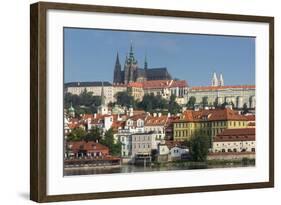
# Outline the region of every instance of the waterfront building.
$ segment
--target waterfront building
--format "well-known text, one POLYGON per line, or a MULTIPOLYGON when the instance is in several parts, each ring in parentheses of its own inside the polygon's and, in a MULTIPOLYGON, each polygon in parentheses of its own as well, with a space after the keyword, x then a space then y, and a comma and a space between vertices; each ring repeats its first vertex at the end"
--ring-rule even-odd
POLYGON ((119 58, 119 54, 117 52, 116 60, 114 68, 113 76, 113 83, 117 85, 120 84, 127 84, 131 82, 143 82, 149 80, 169 80, 172 78, 167 69, 167 68, 163 67, 159 68, 149 68, 146 56, 144 62, 144 67, 142 68, 139 67, 137 59, 135 58, 135 54, 134 54, 132 42, 131 43, 130 48, 129 55, 126 56, 124 66, 124 70, 121 69, 121 66, 119 58))
POLYGON ((67 142, 67 155, 70 157, 105 157, 105 156, 109 155, 109 148, 99 143, 97 143, 93 141, 70 141, 72 142, 67 142))
POLYGON ((170 151, 171 160, 178 160, 182 159, 182 156, 185 155, 189 154, 189 149, 185 146, 175 146, 171 148, 170 151))
POLYGON ((157 140, 164 140, 165 138, 165 130, 168 119, 168 116, 164 115, 162 117, 161 113, 154 113, 153 116, 149 116, 145 119, 144 126, 144 130, 146 133, 153 132, 154 132, 155 136, 157 140))
POLYGON ((157 150, 158 147, 157 147, 161 140, 156 139, 156 136, 154 132, 151 132, 147 133, 138 133, 132 134, 132 155, 133 157, 137 155, 150 155, 152 154, 152 150, 157 150))
POLYGON ((195 111, 196 110, 188 110, 184 112, 179 120, 175 120, 173 124, 173 139, 176 141, 180 141, 189 140, 196 132, 200 132, 207 135, 213 137, 227 128, 246 128, 248 123, 246 117, 231 109, 225 109, 213 109, 207 110, 203 109, 195 111))
POLYGON ((222 74, 220 74, 219 80, 217 77, 215 72, 212 79, 211 86, 202 86, 192 87, 188 88, 187 97, 187 101, 193 96, 196 100, 196 104, 202 104, 204 97, 210 106, 214 106, 218 105, 219 106, 225 103, 230 103, 234 105, 234 108, 239 108, 239 109, 243 108, 244 104, 246 104, 248 108, 255 109, 256 105, 255 92, 255 85, 233 85, 225 86, 222 74))
POLYGON ((242 128, 238 129, 226 129, 222 132, 216 135, 213 140, 213 144, 212 148, 213 152, 255 152, 255 128, 242 128))

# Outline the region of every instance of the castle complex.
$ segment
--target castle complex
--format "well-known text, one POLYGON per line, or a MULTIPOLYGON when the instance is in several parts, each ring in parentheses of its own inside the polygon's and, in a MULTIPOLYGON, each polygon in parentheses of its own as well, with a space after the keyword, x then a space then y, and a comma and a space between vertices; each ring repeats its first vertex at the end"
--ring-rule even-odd
POLYGON ((166 67, 158 68, 148 68, 148 64, 145 56, 144 64, 144 68, 140 68, 136 59, 134 55, 132 42, 130 48, 129 56, 126 56, 125 62, 124 65, 124 70, 121 69, 121 66, 119 58, 119 54, 117 53, 116 61, 115 65, 114 72, 113 84, 117 85, 120 84, 127 84, 133 82, 142 82, 152 80, 171 80, 172 78, 168 71, 166 67))
POLYGON ((207 101, 210 106, 216 105, 221 105, 225 103, 231 103, 236 108, 241 108, 246 105, 249 108, 254 109, 256 106, 255 89, 255 85, 233 85, 225 86, 222 73, 218 79, 216 73, 214 73, 211 82, 211 86, 204 86, 188 87, 187 97, 189 100, 192 96, 196 99, 196 103, 198 104, 202 103, 204 97, 207 101))

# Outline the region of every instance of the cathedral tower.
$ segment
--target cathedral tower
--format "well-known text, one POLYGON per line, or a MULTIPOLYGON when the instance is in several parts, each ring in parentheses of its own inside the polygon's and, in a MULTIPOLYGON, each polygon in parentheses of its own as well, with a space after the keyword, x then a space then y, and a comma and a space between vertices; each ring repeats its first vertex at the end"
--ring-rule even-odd
POLYGON ((114 73, 114 77, 113 82, 114 84, 118 84, 122 83, 122 76, 121 65, 119 59, 119 55, 117 51, 116 61, 115 64, 114 73))
POLYGON ((136 72, 138 68, 137 61, 134 56, 133 47, 131 41, 129 56, 127 56, 125 61, 124 68, 124 83, 126 84, 132 82, 134 82, 136 77, 136 72))

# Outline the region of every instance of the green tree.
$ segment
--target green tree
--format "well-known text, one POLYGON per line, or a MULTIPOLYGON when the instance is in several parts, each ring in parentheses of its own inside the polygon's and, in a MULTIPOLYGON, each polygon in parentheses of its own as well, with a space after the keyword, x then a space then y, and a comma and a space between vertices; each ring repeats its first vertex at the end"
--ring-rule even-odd
POLYGON ((135 105, 134 98, 131 96, 126 92, 119 92, 115 95, 116 99, 116 103, 119 105, 128 107, 132 106, 134 107, 135 105))
POLYGON ((246 103, 243 104, 243 109, 242 114, 247 114, 249 111, 248 107, 246 103))
POLYGON ((102 138, 102 133, 101 129, 95 126, 96 127, 92 127, 92 129, 85 135, 84 140, 87 141, 100 141, 102 138))
POLYGON ((196 102, 196 98, 193 96, 192 95, 189 99, 188 103, 187 104, 187 108, 192 109, 194 109, 194 106, 196 102))
POLYGON ((108 147, 109 149, 109 153, 113 156, 120 156, 121 154, 121 147, 122 145, 120 141, 119 143, 119 141, 115 143, 114 140, 113 132, 112 128, 110 129, 109 130, 105 132, 104 136, 100 141, 100 143, 108 147))
POLYGON ((74 128, 71 133, 67 136, 67 140, 70 141, 79 141, 83 139, 84 139, 84 138, 86 135, 87 134, 85 130, 84 129, 79 127, 80 128, 74 128))
POLYGON ((176 114, 180 112, 181 107, 180 106, 176 101, 176 97, 175 95, 171 95, 168 107, 168 111, 172 114, 176 114))
POLYGON ((193 161, 203 162, 207 160, 208 152, 209 152, 209 148, 211 148, 211 137, 205 134, 198 132, 196 132, 190 141, 190 153, 193 161))
POLYGON ((202 105, 203 107, 207 107, 208 105, 208 97, 206 96, 204 96, 202 100, 202 105))
POLYGON ((93 96, 93 93, 91 92, 87 92, 86 88, 80 95, 74 95, 70 93, 65 93, 64 96, 64 106, 66 109, 70 107, 71 103, 73 107, 74 107, 77 114, 78 115, 87 113, 90 114, 95 113, 97 112, 97 108, 101 103, 101 96, 93 96))

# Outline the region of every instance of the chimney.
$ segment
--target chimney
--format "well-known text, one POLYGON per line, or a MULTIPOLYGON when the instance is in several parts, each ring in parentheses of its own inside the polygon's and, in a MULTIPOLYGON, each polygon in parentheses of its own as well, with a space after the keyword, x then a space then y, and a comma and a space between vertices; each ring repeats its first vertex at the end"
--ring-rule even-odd
POLYGON ((169 112, 167 116, 170 117, 171 115, 169 112))
POLYGON ((97 115, 98 114, 94 113, 94 119, 96 119, 97 115))
POLYGON ((161 117, 162 115, 162 113, 160 111, 158 114, 158 117, 161 117))
POLYGON ((157 113, 153 113, 153 117, 156 117, 157 115, 157 113))

